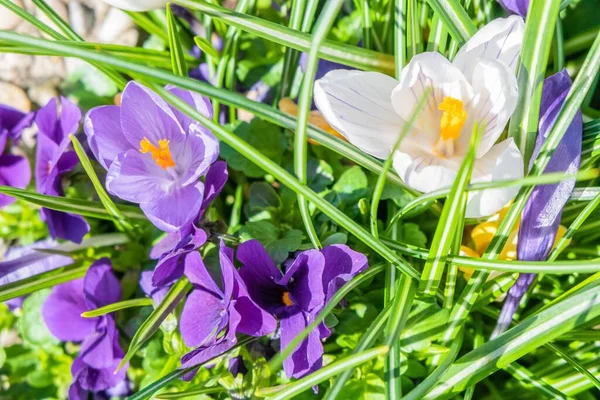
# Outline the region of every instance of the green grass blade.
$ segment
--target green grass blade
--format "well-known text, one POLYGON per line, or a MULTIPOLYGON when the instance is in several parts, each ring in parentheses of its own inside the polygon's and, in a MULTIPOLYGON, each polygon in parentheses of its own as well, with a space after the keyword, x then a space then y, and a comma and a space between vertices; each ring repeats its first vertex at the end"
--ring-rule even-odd
POLYGON ((93 310, 87 311, 81 314, 82 317, 87 318, 92 318, 103 315, 118 311, 124 309, 128 308, 137 307, 150 306, 154 304, 152 299, 146 298, 140 298, 136 299, 132 299, 110 304, 93 310))
POLYGON ((570 398, 567 395, 545 382, 530 371, 517 363, 512 363, 503 368, 506 371, 512 375, 515 379, 532 388, 543 396, 549 399, 557 399, 566 400, 570 398))
MULTIPOLYGON (((113 216, 108 212, 100 202, 54 196, 43 195, 25 190, 6 186, 0 186, 0 193, 19 199, 38 206, 54 210, 105 220, 113 220, 113 216)), ((138 207, 132 206, 120 205, 118 209, 128 218, 143 221, 147 220, 143 213, 138 207)))
POLYGON ((158 25, 144 13, 125 11, 132 19, 137 25, 148 33, 156 36, 162 39, 168 44, 168 34, 158 25))
MULTIPOLYGON (((313 85, 317 70, 319 60, 318 53, 321 44, 329 32, 342 5, 345 0, 330 0, 323 9, 317 21, 312 38, 311 49, 308 54, 305 73, 300 91, 299 98, 297 126, 294 141, 294 171, 299 180, 302 184, 306 184, 307 180, 307 166, 308 162, 307 149, 307 130, 308 120, 312 99, 313 85)), ((312 243, 313 247, 318 248, 322 247, 313 224, 307 200, 302 194, 298 194, 298 203, 302 219, 307 233, 312 243)))
POLYGON ((473 131, 469 149, 462 162, 447 199, 444 206, 431 243, 431 249, 427 260, 424 267, 418 288, 417 296, 436 296, 439 287, 447 256, 453 243, 454 235, 462 235, 462 229, 456 229, 463 224, 464 215, 467 195, 465 190, 470 180, 481 130, 476 122, 473 131))
MULTIPOLYGON (((284 59, 278 98, 276 100, 286 97, 289 95, 298 65, 299 53, 290 47, 289 47, 285 49, 284 59)), ((289 24, 288 28, 297 31, 301 30, 304 13, 306 9, 306 0, 293 0, 289 24)))
MULTIPOLYGON (((175 2, 190 9, 200 11, 212 17, 220 19, 230 25, 260 37, 300 51, 310 51, 311 35, 302 32, 298 32, 278 24, 249 15, 240 13, 202 1, 178 0, 175 2)), ((390 74, 394 73, 394 61, 391 56, 373 51, 351 46, 328 40, 324 40, 319 51, 319 57, 325 59, 360 69, 378 71, 390 74)))
POLYGON ((227 391, 224 388, 219 386, 220 387, 203 388, 205 387, 198 388, 194 388, 180 392, 166 393, 155 396, 156 399, 172 399, 189 398, 195 396, 215 394, 227 391))
POLYGON ((558 15, 560 0, 532 0, 529 11, 529 15, 535 15, 535 18, 527 18, 521 53, 521 61, 518 72, 519 98, 516 110, 511 119, 509 127, 509 136, 513 137, 524 158, 524 165, 528 166, 535 144, 538 127, 542 88, 545 73, 552 43, 552 39, 558 15))
POLYGON ((172 12, 170 3, 167 3, 166 8, 167 28, 168 40, 171 58, 172 68, 174 74, 180 76, 187 76, 187 71, 188 71, 183 53, 181 41, 177 29, 177 22, 172 12))
POLYGON ((163 299, 138 329, 131 340, 128 350, 116 371, 121 369, 134 356, 136 352, 140 350, 145 342, 157 331, 162 323, 173 310, 183 299, 192 287, 186 277, 181 277, 176 283, 172 285, 168 292, 163 299))
POLYGON ((8 9, 17 15, 23 20, 28 22, 32 25, 37 28, 42 32, 48 35, 54 39, 61 40, 67 39, 61 34, 51 27, 44 23, 34 16, 30 14, 14 2, 10 0, 0 0, 0 5, 8 9))
MULTIPOLYGON (((326 380, 347 370, 355 367, 387 353, 389 349, 387 346, 381 346, 352 355, 326 366, 311 374, 288 385, 274 396, 268 397, 271 400, 279 400, 288 399, 326 380)), ((260 389, 257 393, 260 397, 260 389)))
POLYGON ((406 18, 407 4, 407 0, 395 0, 394 37, 395 72, 396 79, 399 79, 402 70, 406 64, 407 58, 406 50, 407 34, 406 30, 407 24, 406 18))
POLYGON ((461 47, 470 37, 474 35, 477 30, 471 19, 458 0, 426 0, 429 5, 444 23, 444 25, 452 37, 461 47))
POLYGON ((70 138, 76 153, 83 167, 91 181, 101 202, 105 208, 112 216, 116 225, 131 235, 135 235, 135 230, 131 224, 114 203, 99 180, 89 159, 85 151, 78 140, 75 135, 70 135, 70 138))
POLYGON ((444 25, 438 14, 435 14, 432 20, 431 24, 431 28, 428 41, 426 50, 428 51, 444 53, 446 49, 446 45, 448 38, 448 33, 444 26, 444 25))
POLYGON ((527 319, 512 329, 463 356, 450 366, 436 387, 426 395, 423 399, 445 399, 451 397, 497 370, 504 367, 517 360, 524 355, 549 342, 563 334, 580 326, 600 315, 600 282, 592 285, 532 317, 527 319))

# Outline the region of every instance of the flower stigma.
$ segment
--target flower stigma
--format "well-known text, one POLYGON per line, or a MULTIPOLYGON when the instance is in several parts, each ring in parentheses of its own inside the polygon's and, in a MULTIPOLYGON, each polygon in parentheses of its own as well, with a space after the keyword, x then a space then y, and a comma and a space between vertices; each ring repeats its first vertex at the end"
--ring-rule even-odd
POLYGON ((463 102, 451 96, 446 96, 437 108, 443 112, 440 121, 440 137, 435 146, 435 153, 442 157, 451 156, 454 154, 454 141, 459 138, 462 129, 467 119, 467 113, 463 106, 463 102))
POLYGON ((154 146, 145 136, 140 142, 140 147, 139 151, 143 154, 150 153, 153 159, 157 165, 164 169, 171 167, 175 167, 176 165, 172 158, 169 146, 169 140, 165 139, 158 140, 158 147, 154 146))
POLYGON ((288 291, 284 291, 282 296, 282 300, 285 305, 289 307, 290 306, 294 305, 294 303, 291 299, 290 294, 288 291))

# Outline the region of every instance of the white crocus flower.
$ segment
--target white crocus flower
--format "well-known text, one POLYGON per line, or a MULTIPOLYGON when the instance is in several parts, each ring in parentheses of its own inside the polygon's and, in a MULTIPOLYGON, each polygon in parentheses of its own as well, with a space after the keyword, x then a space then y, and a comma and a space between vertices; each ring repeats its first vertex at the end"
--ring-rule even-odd
MULTIPOLYGON (((408 186, 424 193, 451 186, 469 146, 470 136, 477 121, 484 129, 478 148, 471 183, 522 178, 524 171, 523 158, 511 137, 495 145, 517 105, 518 93, 515 71, 521 47, 524 25, 522 18, 513 16, 505 19, 496 19, 477 32, 460 50, 452 63, 438 53, 428 52, 416 55, 402 71, 399 82, 384 74, 373 72, 333 70, 315 83, 315 101, 318 108, 330 124, 353 144, 365 152, 382 159, 387 158, 399 134, 426 88, 432 88, 426 104, 419 117, 393 157, 393 167, 408 186)), ((498 211, 515 196, 519 188, 514 186, 469 193, 466 217, 479 217, 491 215, 498 211)))
POLYGON ((106 3, 117 8, 130 11, 146 11, 160 9, 164 8, 168 2, 168 0, 102 0, 106 3))

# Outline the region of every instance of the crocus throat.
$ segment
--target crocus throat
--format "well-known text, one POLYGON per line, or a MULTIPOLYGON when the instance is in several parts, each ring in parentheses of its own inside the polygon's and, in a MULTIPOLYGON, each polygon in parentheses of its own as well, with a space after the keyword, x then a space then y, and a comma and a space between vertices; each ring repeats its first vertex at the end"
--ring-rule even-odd
POLYGON ((158 140, 158 147, 154 145, 145 137, 140 142, 140 147, 139 151, 143 154, 150 153, 153 159, 157 165, 164 169, 176 166, 176 164, 173 160, 170 150, 169 145, 169 140, 165 139, 158 140))
POLYGON ((440 137, 435 147, 435 152, 442 156, 452 156, 454 152, 454 141, 459 138, 462 129, 467 119, 467 113, 465 110, 461 101, 453 97, 448 96, 439 104, 438 109, 443 112, 440 121, 440 137))
POLYGON ((291 306, 294 305, 293 301, 291 300, 290 293, 286 291, 286 292, 283 293, 282 298, 283 303, 287 306, 291 306))

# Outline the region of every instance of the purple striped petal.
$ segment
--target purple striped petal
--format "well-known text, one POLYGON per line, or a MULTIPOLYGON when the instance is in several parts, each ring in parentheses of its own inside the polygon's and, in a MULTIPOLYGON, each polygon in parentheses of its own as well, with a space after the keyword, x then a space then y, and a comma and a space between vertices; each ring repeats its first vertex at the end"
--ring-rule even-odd
POLYGON ((519 15, 524 18, 526 17, 530 2, 530 0, 498 0, 499 4, 508 11, 519 15))

